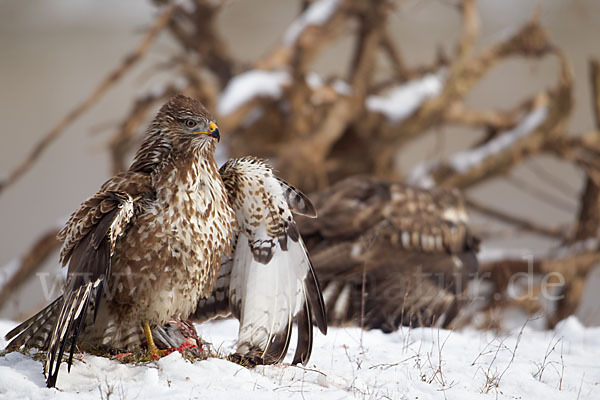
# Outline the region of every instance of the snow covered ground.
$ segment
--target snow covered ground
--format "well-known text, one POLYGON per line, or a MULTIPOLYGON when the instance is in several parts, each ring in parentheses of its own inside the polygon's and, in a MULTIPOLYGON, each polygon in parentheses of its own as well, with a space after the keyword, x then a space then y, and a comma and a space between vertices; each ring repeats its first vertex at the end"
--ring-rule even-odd
MULTIPOLYGON (((459 332, 435 329, 404 329, 393 334, 385 334, 379 331, 362 332, 357 328, 331 328, 327 336, 317 335, 312 357, 306 368, 286 364, 248 369, 221 359, 212 359, 191 363, 174 353, 154 363, 143 365, 126 365, 109 359, 88 355, 75 362, 70 375, 63 364, 57 389, 46 389, 40 362, 20 353, 11 353, 0 358, 0 399, 68 399, 75 398, 148 399, 171 398, 178 399, 215 398, 275 398, 446 399, 597 399, 600 386, 600 328, 585 328, 574 318, 568 318, 551 331, 536 331, 527 326, 502 337, 483 331, 467 330, 459 332)), ((198 330, 204 339, 226 352, 232 350, 237 331, 237 321, 219 321, 199 326, 198 330)), ((15 323, 0 320, 0 333, 2 337, 15 323)), ((0 338, 0 349, 7 343, 0 338)))

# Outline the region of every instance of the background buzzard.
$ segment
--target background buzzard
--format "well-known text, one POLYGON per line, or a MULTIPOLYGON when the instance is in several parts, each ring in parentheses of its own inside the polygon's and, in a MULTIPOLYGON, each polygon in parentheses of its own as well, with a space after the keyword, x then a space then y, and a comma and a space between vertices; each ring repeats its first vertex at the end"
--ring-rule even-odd
POLYGON ((330 324, 363 324, 367 328, 379 328, 387 332, 397 329, 399 325, 426 326, 438 323, 446 327, 453 319, 465 299, 464 291, 469 280, 474 278, 478 268, 476 255, 479 240, 470 233, 464 202, 458 191, 438 188, 429 190, 398 183, 391 183, 370 177, 357 177, 346 179, 311 197, 319 213, 319 219, 297 218, 297 224, 310 252, 316 270, 321 280, 330 324))

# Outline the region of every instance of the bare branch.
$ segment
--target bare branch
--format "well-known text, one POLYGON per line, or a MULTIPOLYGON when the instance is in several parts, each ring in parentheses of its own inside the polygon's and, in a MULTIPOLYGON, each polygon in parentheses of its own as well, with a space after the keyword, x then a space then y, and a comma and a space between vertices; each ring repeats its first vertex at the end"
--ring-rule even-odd
POLYGON ((56 237, 60 229, 56 228, 48 231, 41 235, 34 244, 27 252, 23 258, 17 271, 0 290, 0 307, 4 304, 11 295, 40 268, 45 261, 58 249, 61 244, 56 237))
POLYGON ((157 36, 170 20, 175 6, 169 6, 155 22, 137 48, 131 53, 125 57, 124 61, 105 78, 87 98, 73 109, 49 132, 37 143, 32 151, 25 159, 25 160, 12 171, 7 178, 0 182, 0 194, 8 187, 20 179, 23 174, 29 170, 48 146, 57 139, 64 130, 95 104, 105 93, 110 88, 140 60, 145 55, 157 36))

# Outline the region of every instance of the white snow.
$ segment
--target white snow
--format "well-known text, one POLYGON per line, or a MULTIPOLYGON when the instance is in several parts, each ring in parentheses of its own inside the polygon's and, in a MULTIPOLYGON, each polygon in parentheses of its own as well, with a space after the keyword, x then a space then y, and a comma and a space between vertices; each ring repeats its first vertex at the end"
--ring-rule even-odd
POLYGON ((217 109, 218 114, 222 116, 230 114, 237 110, 241 106, 256 97, 279 98, 282 94, 282 87, 290 82, 290 75, 285 71, 280 70, 272 71, 268 71, 255 69, 244 72, 232 78, 218 100, 217 109))
POLYGON ((439 165, 439 162, 424 161, 417 164, 409 173, 406 178, 408 183, 427 189, 435 186, 435 182, 433 178, 430 173, 433 169, 439 165))
MULTIPOLYGON (((331 88, 339 94, 345 96, 350 96, 352 93, 352 86, 348 83, 342 79, 336 78, 331 83, 331 88)), ((317 73, 310 71, 306 76, 306 82, 308 86, 312 89, 317 89, 323 87, 325 83, 324 79, 317 73)))
POLYGON ((322 78, 318 73, 310 71, 306 76, 306 82, 309 87, 313 89, 319 88, 323 86, 324 82, 322 78))
POLYGON ((502 133, 492 140, 480 146, 475 149, 458 152, 449 160, 449 164, 453 167, 455 171, 464 172, 475 166, 480 164, 483 160, 493 155, 497 154, 513 145, 517 141, 531 134, 546 118, 548 111, 546 107, 538 107, 531 112, 514 128, 502 133))
MULTIPOLYGON (((12 353, 0 358, 0 399, 44 398, 61 399, 98 399, 113 390, 112 398, 122 399, 197 398, 237 399, 242 398, 320 398, 465 399, 535 399, 591 399, 597 397, 597 389, 600 384, 600 328, 584 328, 576 318, 572 317, 560 323, 554 331, 538 331, 525 327, 502 337, 488 331, 451 331, 427 328, 417 329, 403 329, 390 335, 377 330, 364 332, 357 328, 331 328, 327 336, 316 334, 312 358, 306 368, 286 364, 248 369, 221 359, 212 359, 190 363, 176 352, 154 363, 143 365, 125 365, 109 359, 88 355, 76 361, 69 374, 63 364, 58 381, 59 390, 45 388, 42 363, 20 353, 12 353)), ((231 352, 237 332, 237 321, 229 320, 205 324, 198 327, 202 337, 224 352, 231 352)), ((4 335, 15 323, 0 320, 0 335, 4 335)), ((0 338, 0 349, 6 343, 0 338)))
POLYGON ((598 247, 600 241, 596 238, 587 238, 589 239, 582 240, 569 244, 561 246, 555 249, 551 252, 551 256, 556 258, 560 258, 567 257, 574 254, 579 253, 595 251, 598 247))
POLYGON ((429 74, 391 89, 384 96, 372 95, 367 97, 366 102, 367 109, 384 114, 390 123, 399 123, 410 115, 427 99, 437 96, 441 91, 443 87, 445 79, 445 72, 440 72, 435 74, 429 74))
POLYGON ((350 96, 352 93, 352 86, 347 82, 343 80, 339 79, 335 79, 332 83, 332 88, 338 93, 343 95, 350 96))
POLYGON ((283 43, 288 46, 293 45, 302 32, 307 26, 314 25, 321 25, 328 21, 335 11, 340 0, 317 0, 312 3, 300 16, 291 23, 283 37, 283 43))
MULTIPOLYGON (((230 81, 218 100, 217 109, 217 113, 222 116, 230 114, 234 112, 243 105, 255 98, 260 97, 275 99, 281 98, 283 92, 283 88, 291 82, 291 78, 288 72, 283 70, 269 71, 255 69, 239 74, 230 81)), ((323 86, 325 82, 321 76, 314 72, 309 72, 306 77, 306 82, 310 88, 315 89, 323 86)), ((350 95, 352 91, 351 87, 347 82, 337 79, 332 82, 332 88, 342 95, 350 95)), ((243 122, 247 126, 255 120, 256 115, 243 122)))

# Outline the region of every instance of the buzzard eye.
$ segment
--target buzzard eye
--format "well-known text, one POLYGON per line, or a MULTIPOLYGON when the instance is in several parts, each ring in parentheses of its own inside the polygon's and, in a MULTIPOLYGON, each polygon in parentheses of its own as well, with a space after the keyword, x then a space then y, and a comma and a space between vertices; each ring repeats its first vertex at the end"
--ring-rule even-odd
POLYGON ((185 123, 186 127, 191 128, 193 128, 197 126, 197 122, 193 120, 189 119, 185 121, 185 123))

